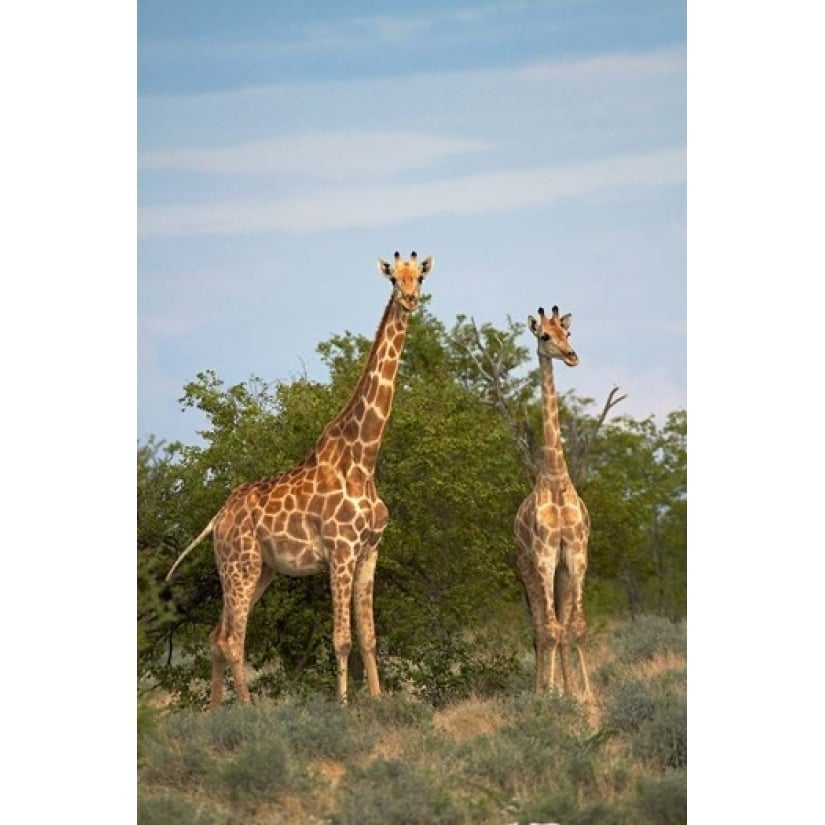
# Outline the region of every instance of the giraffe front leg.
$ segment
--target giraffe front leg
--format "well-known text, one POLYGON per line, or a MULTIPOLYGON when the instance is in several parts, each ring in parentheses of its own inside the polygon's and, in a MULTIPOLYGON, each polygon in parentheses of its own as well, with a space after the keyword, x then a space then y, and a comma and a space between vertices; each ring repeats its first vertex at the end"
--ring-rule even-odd
POLYGON ((593 697, 589 681, 585 652, 585 643, 587 635, 587 628, 583 602, 584 598, 585 564, 580 562, 574 569, 572 578, 574 583, 573 588, 573 599, 572 614, 569 624, 569 632, 577 648, 582 681, 582 698, 586 701, 591 701, 593 697))
POLYGON ((537 638, 536 651, 537 672, 536 677, 536 692, 544 692, 554 689, 557 681, 556 672, 557 651, 563 637, 563 628, 556 618, 552 605, 545 598, 543 601, 542 618, 536 631, 537 638))
POLYGON ((548 645, 548 656, 547 677, 543 689, 546 691, 555 689, 557 681, 556 672, 557 650, 560 644, 553 638, 548 645))
POLYGON ((541 693, 545 684, 547 669, 546 651, 547 647, 540 642, 540 630, 534 630, 534 653, 535 667, 533 683, 533 692, 537 694, 541 693))
POLYGON ((573 695, 573 683, 568 636, 566 629, 570 622, 573 603, 573 597, 570 576, 564 563, 556 566, 554 582, 554 599, 557 618, 565 631, 558 644, 558 650, 561 664, 563 691, 566 695, 573 695))
POLYGON ((356 555, 350 544, 336 547, 330 566, 330 578, 333 614, 333 645, 336 657, 337 669, 337 695, 342 704, 347 702, 348 680, 348 661, 351 648, 351 604, 356 555))
POLYGON ((366 675, 368 691, 371 696, 378 696, 381 692, 377 666, 377 648, 373 610, 373 599, 374 577, 377 558, 377 546, 371 545, 365 552, 357 567, 355 583, 355 611, 359 645, 366 675))
POLYGON ((556 673, 557 651, 561 656, 564 639, 564 628, 556 617, 552 604, 547 603, 545 608, 546 612, 546 617, 542 631, 544 641, 546 664, 544 669, 542 690, 552 690, 556 689, 557 678, 556 673))
POLYGON ((539 584, 541 611, 541 621, 540 635, 546 663, 543 669, 541 689, 544 691, 556 689, 556 651, 564 640, 564 629, 559 620, 556 610, 554 585, 557 566, 557 554, 552 548, 552 542, 546 537, 534 551, 536 571, 539 584))
POLYGON ((583 609, 574 614, 573 620, 571 622, 571 634, 575 642, 579 660, 582 682, 582 698, 586 701, 592 700, 593 696, 589 681, 585 652, 585 645, 587 630, 583 609))
POLYGON ((547 670, 546 652, 548 643, 544 636, 544 610, 541 583, 529 552, 522 544, 517 535, 516 564, 526 598, 531 620, 533 640, 534 658, 534 667, 533 690, 536 695, 542 691, 545 681, 547 670))

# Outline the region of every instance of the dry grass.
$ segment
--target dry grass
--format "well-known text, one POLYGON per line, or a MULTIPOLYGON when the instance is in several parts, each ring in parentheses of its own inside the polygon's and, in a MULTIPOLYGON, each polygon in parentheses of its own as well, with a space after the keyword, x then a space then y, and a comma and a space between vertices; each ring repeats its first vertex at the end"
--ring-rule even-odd
POLYGON ((473 698, 456 703, 434 713, 434 727, 443 732, 456 742, 461 742, 482 734, 494 734, 503 727, 507 720, 502 713, 498 702, 493 699, 473 698))
POLYGON ((391 730, 384 733, 371 754, 371 758, 382 758, 388 760, 401 759, 409 742, 410 734, 404 731, 391 730))
POLYGON ((217 825, 320 825, 386 821, 387 806, 394 811, 390 825, 411 822, 454 823, 458 825, 501 825, 508 822, 633 822, 642 825, 681 821, 684 804, 680 782, 687 783, 683 760, 675 762, 667 745, 683 736, 679 716, 669 710, 684 702, 686 659, 681 645, 673 642, 667 624, 628 624, 598 635, 588 646, 588 670, 597 701, 585 708, 550 696, 545 702, 532 696, 527 687, 456 699, 437 708, 401 692, 377 700, 357 696, 349 708, 330 706, 316 698, 264 700, 249 710, 256 723, 228 702, 221 731, 234 733, 235 751, 220 750, 196 725, 191 749, 181 748, 172 722, 201 712, 170 710, 169 699, 154 704, 146 722, 139 799, 156 803, 146 822, 197 821, 176 816, 178 801, 196 816, 206 812, 217 825), (248 748, 262 741, 261 760, 270 759, 268 745, 286 709, 295 722, 282 732, 290 782, 265 779, 275 765, 253 759, 248 748), (239 755, 262 782, 247 792, 226 784, 224 766, 239 755), (643 785, 668 819, 649 819, 640 789, 643 785), (211 760, 206 769, 185 761, 188 753, 211 760), (639 715, 641 728, 629 723, 639 715))

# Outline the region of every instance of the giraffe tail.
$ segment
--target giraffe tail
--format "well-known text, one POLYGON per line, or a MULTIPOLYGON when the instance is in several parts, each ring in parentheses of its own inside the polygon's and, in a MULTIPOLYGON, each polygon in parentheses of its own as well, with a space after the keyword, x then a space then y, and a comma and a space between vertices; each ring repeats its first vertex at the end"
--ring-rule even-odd
POLYGON ((212 532, 216 516, 214 516, 204 529, 186 548, 179 556, 165 577, 165 582, 169 582, 175 570, 186 555, 200 543, 205 538, 212 532))

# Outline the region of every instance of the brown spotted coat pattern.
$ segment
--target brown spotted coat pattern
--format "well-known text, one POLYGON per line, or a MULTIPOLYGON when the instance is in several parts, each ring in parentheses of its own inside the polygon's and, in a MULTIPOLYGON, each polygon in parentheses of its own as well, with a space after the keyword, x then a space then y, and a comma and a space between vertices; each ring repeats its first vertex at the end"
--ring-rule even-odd
POLYGON ((591 517, 570 478, 562 446, 552 360, 557 358, 569 366, 578 365, 578 357, 568 341, 571 315, 559 316, 558 306, 554 306, 550 317, 539 307, 539 319, 528 315, 528 328, 537 337, 542 391, 544 434, 543 460, 533 489, 518 509, 514 524, 517 549, 516 560, 531 612, 536 663, 534 689, 538 693, 555 687, 556 650, 560 654, 564 692, 571 692, 572 680, 567 644, 573 641, 579 654, 583 698, 590 699, 591 695, 583 647, 586 631, 583 600, 591 517))
POLYGON ((374 473, 381 442, 391 412, 396 376, 407 332, 409 315, 419 305, 421 284, 434 265, 431 256, 419 262, 415 252, 404 262, 396 251, 393 265, 379 258, 379 269, 394 286, 365 365, 348 403, 325 428, 311 452, 298 464, 278 476, 238 486, 201 534, 179 557, 166 579, 185 555, 211 532, 217 568, 223 590, 223 608, 219 622, 211 634, 212 662, 211 708, 217 707, 222 700, 225 669, 231 668, 236 694, 243 703, 251 701, 244 668, 244 647, 249 612, 277 573, 299 577, 329 570, 333 608, 333 644, 337 661, 337 695, 346 701, 351 633, 351 613, 353 608, 369 694, 380 695, 373 613, 373 586, 379 542, 389 519, 388 510, 376 491, 374 473))

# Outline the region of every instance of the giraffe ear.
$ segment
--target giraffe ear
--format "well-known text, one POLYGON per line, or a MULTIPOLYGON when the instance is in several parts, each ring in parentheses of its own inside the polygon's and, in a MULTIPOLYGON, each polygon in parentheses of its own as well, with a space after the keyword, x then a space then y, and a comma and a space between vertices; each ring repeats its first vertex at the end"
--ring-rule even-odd
POLYGON ((392 277, 392 268, 390 264, 382 258, 378 258, 377 262, 379 271, 386 277, 388 278, 392 277))
POLYGON ((426 276, 432 269, 434 265, 434 260, 433 256, 429 256, 420 263, 421 273, 422 277, 426 276))
POLYGON ((560 318, 560 324, 564 330, 569 330, 572 318, 572 314, 568 313, 560 318))
POLYGON ((533 334, 536 335, 538 334, 538 323, 535 317, 531 315, 528 315, 527 323, 528 327, 533 334))

